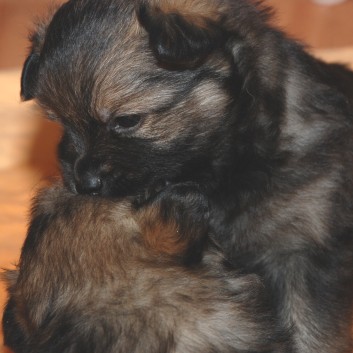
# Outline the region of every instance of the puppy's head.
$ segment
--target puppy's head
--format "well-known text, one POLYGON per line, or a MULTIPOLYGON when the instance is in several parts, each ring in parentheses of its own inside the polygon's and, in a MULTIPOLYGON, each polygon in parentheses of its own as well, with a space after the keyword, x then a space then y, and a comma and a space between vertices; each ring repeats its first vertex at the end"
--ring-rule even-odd
POLYGON ((64 128, 59 154, 66 184, 75 192, 110 196, 142 194, 147 186, 155 186, 165 182, 190 180, 203 182, 216 174, 225 162, 221 157, 230 147, 229 141, 234 139, 233 129, 235 105, 245 80, 241 73, 244 69, 239 52, 245 37, 254 38, 253 27, 258 31, 265 21, 255 6, 245 1, 193 0, 134 1, 110 0, 71 0, 60 8, 47 26, 34 37, 32 50, 25 64, 22 76, 22 97, 26 100, 35 98, 51 118, 60 122, 64 128), (228 18, 236 15, 236 29, 228 18), (250 18, 252 27, 247 26, 250 18))

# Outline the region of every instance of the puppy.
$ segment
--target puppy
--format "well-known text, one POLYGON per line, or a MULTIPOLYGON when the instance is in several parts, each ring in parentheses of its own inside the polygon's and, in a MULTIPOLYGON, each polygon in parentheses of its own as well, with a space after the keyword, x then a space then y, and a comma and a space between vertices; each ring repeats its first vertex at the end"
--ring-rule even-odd
POLYGON ((66 186, 76 193, 113 197, 131 196, 141 199, 149 190, 158 189, 167 183, 195 182, 201 185, 210 201, 210 224, 212 233, 233 265, 261 276, 277 309, 276 313, 284 328, 293 328, 291 351, 307 353, 351 353, 353 277, 353 159, 352 74, 342 66, 330 66, 314 59, 300 45, 269 25, 269 12, 255 0, 72 0, 62 6, 47 25, 40 26, 32 38, 33 45, 22 74, 22 96, 24 100, 35 98, 51 118, 60 122, 64 128, 59 154, 66 186))
POLYGON ((274 321, 264 308, 265 300, 261 283, 256 276, 248 275, 240 276, 234 272, 213 245, 207 243, 207 200, 191 185, 178 185, 165 190, 138 211, 127 201, 112 201, 73 194, 58 185, 42 192, 38 197, 33 208, 32 219, 17 270, 7 272, 6 276, 10 295, 3 319, 5 343, 17 353, 141 353, 286 352, 282 343, 276 342, 283 337, 276 336, 274 321), (199 255, 195 257, 196 251, 191 250, 196 246, 199 255))

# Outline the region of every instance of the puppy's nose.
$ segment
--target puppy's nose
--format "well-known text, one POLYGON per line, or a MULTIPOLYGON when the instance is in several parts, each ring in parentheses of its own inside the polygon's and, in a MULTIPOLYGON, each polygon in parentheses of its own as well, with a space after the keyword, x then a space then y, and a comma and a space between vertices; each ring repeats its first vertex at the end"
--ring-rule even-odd
POLYGON ((76 184, 77 191, 81 194, 97 195, 99 194, 102 187, 102 182, 101 178, 97 175, 87 172, 80 176, 80 177, 76 184))

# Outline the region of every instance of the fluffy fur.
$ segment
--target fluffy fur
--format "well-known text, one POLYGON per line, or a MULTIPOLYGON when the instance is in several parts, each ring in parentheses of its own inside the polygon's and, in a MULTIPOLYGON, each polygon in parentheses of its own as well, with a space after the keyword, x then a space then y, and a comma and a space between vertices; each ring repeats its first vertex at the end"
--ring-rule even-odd
POLYGON ((264 310, 265 297, 262 284, 256 276, 237 274, 227 266, 227 261, 207 239, 207 201, 192 185, 179 185, 165 190, 143 207, 137 210, 127 201, 110 201, 99 198, 73 195, 60 186, 46 190, 39 195, 33 208, 32 219, 17 270, 6 273, 10 296, 3 319, 5 343, 18 353, 185 353, 286 352, 270 312, 264 310), (193 247, 197 242, 200 255, 196 260, 192 251, 192 265, 188 247, 193 247))
POLYGON ((268 24, 269 11, 255 1, 237 0, 101 0, 72 0, 62 6, 48 25, 43 27, 34 38, 32 51, 25 64, 22 79, 22 98, 35 98, 51 118, 63 123, 64 132, 59 151, 65 183, 73 192, 102 195, 107 197, 128 195, 140 198, 149 190, 171 183, 190 181, 199 183, 210 199, 210 222, 213 233, 232 262, 247 272, 261 275, 275 304, 283 327, 292 329, 292 352, 312 353, 351 353, 353 261, 353 202, 352 167, 353 163, 352 74, 343 67, 324 64, 307 54, 301 46, 268 24))

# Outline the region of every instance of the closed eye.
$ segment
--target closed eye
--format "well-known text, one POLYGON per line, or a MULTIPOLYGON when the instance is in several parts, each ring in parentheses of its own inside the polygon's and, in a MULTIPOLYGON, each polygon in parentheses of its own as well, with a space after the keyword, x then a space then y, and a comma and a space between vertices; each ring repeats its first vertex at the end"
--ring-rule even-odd
POLYGON ((128 115, 118 116, 114 117, 109 121, 108 126, 110 130, 118 133, 121 132, 127 132, 133 130, 138 127, 142 119, 142 116, 137 114, 131 114, 133 115, 128 115))

